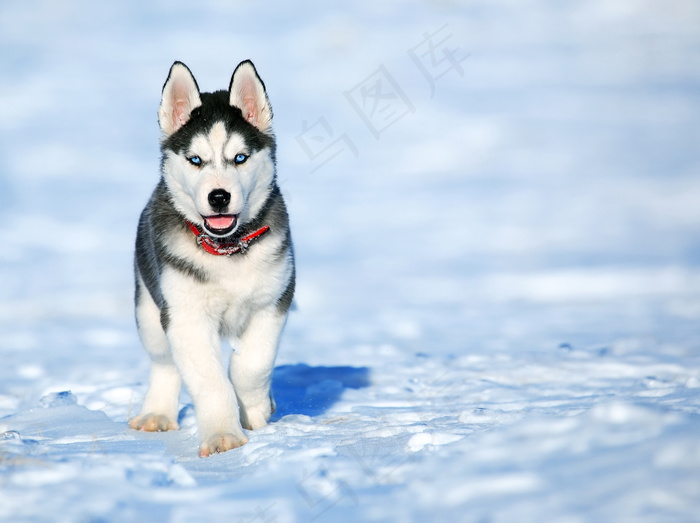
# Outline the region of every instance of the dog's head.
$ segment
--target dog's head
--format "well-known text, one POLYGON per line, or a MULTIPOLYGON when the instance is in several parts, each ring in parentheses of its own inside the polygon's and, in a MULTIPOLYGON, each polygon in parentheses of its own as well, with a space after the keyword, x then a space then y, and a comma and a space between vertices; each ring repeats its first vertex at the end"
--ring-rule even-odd
POLYGON ((272 112, 264 85, 251 61, 243 61, 235 68, 228 90, 211 93, 200 93, 197 83, 189 69, 182 62, 174 62, 164 86, 159 111, 159 122, 162 133, 162 172, 176 207, 189 221, 202 226, 211 236, 222 237, 230 235, 242 224, 254 218, 264 203, 275 179, 275 144, 271 126, 272 112))

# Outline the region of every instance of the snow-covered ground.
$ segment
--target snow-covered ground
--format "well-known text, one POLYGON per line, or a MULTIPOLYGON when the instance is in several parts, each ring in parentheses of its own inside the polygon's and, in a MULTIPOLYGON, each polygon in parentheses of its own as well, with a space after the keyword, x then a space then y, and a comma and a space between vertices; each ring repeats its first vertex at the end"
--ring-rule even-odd
POLYGON ((700 493, 700 8, 694 0, 550 2, 544 0, 356 2, 341 8, 329 2, 103 2, 38 0, 0 3, 0 438, 0 521, 222 521, 272 523, 325 521, 463 521, 468 522, 699 521, 700 493), (268 88, 275 112, 280 182, 289 203, 298 262, 298 292, 273 379, 279 410, 270 426, 252 433, 246 447, 200 460, 192 409, 183 393, 180 432, 149 435, 128 430, 126 421, 143 399, 149 364, 132 326, 131 253, 137 217, 158 177, 157 106, 169 65, 176 59, 189 64, 204 91, 225 88, 237 62, 253 58, 268 88))

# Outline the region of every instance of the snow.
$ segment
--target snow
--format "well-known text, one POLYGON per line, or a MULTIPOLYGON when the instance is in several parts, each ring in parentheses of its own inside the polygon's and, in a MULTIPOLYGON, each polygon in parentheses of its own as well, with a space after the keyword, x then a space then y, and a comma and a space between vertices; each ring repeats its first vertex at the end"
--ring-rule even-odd
POLYGON ((0 521, 224 521, 272 523, 330 521, 695 521, 700 510, 700 161, 697 125, 700 115, 700 8, 690 0, 663 3, 595 0, 580 4, 529 1, 359 2, 340 7, 326 3, 134 2, 37 1, 0 4, 0 243, 0 521), (178 432, 149 434, 132 431, 125 425, 144 397, 149 365, 133 326, 131 259, 136 220, 158 178, 157 111, 161 86, 174 59, 188 63, 203 90, 224 89, 237 62, 251 57, 267 85, 275 114, 280 183, 290 208, 298 265, 297 305, 287 325, 273 382, 278 408, 271 425, 249 434, 251 442, 239 449, 200 460, 193 409, 183 392, 178 432), (431 61, 429 42, 452 58, 431 61))

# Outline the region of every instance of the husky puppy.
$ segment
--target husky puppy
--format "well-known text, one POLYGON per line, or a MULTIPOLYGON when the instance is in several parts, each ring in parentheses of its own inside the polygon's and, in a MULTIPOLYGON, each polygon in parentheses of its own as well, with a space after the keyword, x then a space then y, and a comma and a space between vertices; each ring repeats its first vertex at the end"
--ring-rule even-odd
POLYGON ((173 63, 163 89, 159 112, 161 139, 161 178, 140 217, 135 248, 136 318, 140 338, 151 359, 150 384, 140 413, 129 421, 130 428, 148 431, 178 430, 178 401, 183 380, 194 403, 200 438, 199 455, 206 456, 238 447, 249 441, 242 428, 255 429, 266 425, 275 407, 269 386, 280 337, 294 293, 295 267, 287 210, 276 181, 275 140, 272 130, 272 111, 264 85, 251 61, 243 61, 235 68, 228 91, 201 93, 191 72, 182 62, 173 63), (228 339, 234 349, 227 372, 221 358, 221 337, 228 339))

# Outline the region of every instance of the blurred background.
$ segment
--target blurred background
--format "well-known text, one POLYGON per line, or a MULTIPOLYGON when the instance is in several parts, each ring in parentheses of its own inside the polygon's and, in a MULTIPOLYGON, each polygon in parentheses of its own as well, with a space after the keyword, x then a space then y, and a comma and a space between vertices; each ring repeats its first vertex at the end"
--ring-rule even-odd
POLYGON ((700 5, 691 0, 554 2, 540 0, 358 2, 343 6, 321 2, 104 2, 64 1, 3 2, 0 7, 0 345, 6 365, 4 409, 14 410, 18 398, 33 397, 46 385, 59 386, 52 368, 71 368, 70 387, 122 379, 125 368, 144 380, 147 361, 139 346, 132 320, 132 249, 137 218, 159 176, 157 111, 161 88, 174 59, 188 64, 203 91, 227 88, 232 71, 241 60, 251 58, 269 89, 278 144, 278 179, 289 204, 298 263, 297 311, 291 316, 281 362, 366 363, 383 355, 423 352, 449 354, 508 348, 546 349, 565 344, 622 351, 642 345, 681 353, 696 351, 700 305, 700 5))

